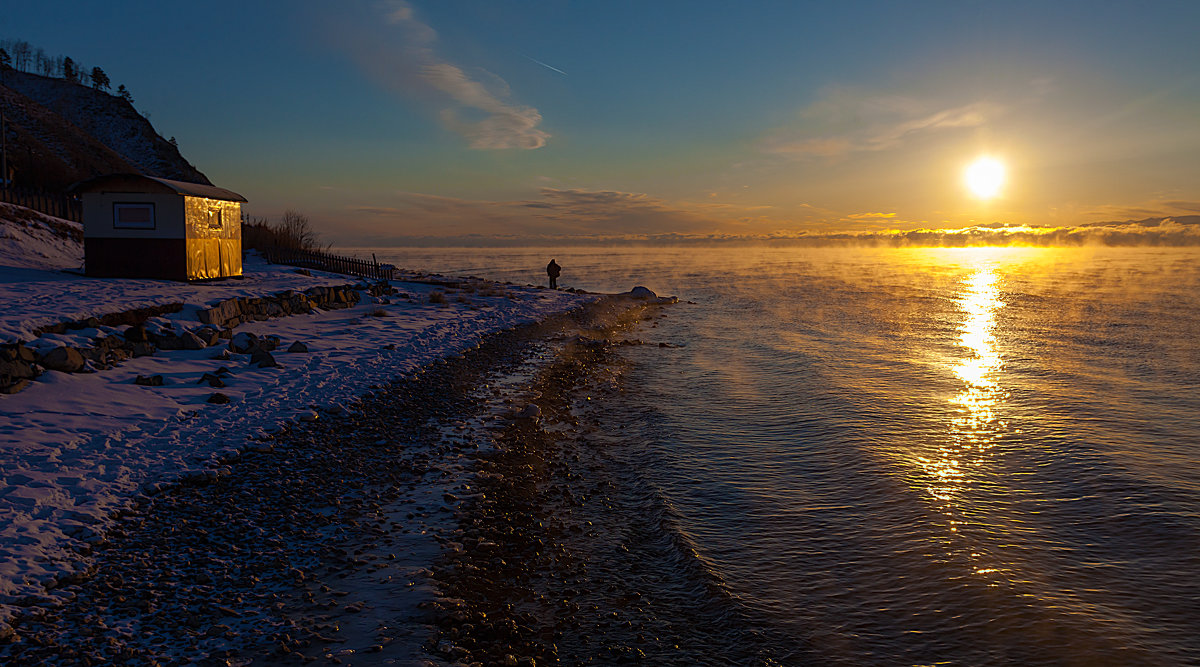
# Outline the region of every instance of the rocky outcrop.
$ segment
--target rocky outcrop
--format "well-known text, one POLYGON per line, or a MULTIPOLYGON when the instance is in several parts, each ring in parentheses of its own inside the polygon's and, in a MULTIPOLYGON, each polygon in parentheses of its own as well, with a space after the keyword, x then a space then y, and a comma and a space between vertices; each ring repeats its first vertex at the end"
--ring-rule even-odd
MULTIPOLYGON (((15 393, 24 389, 46 369, 70 373, 89 372, 110 368, 131 357, 149 356, 158 350, 199 350, 216 345, 223 339, 230 339, 229 349, 235 353, 255 355, 250 362, 259 367, 279 367, 271 353, 283 343, 277 336, 257 337, 247 332, 233 333, 232 329, 245 322, 309 313, 315 309, 332 310, 350 307, 361 300, 361 291, 377 298, 393 294, 397 291, 387 282, 311 288, 303 292, 289 291, 265 297, 235 297, 198 311, 198 318, 205 325, 191 331, 155 330, 145 324, 150 318, 179 311, 184 306, 178 303, 142 308, 74 321, 54 323, 35 330, 37 335, 108 326, 129 325, 120 335, 93 338, 90 346, 81 348, 57 347, 42 353, 19 342, 0 346, 0 393, 15 393)), ((288 352, 307 352, 307 346, 296 341, 288 352)))
POLYGON ((53 349, 42 357, 40 361, 47 369, 70 373, 75 373, 84 369, 86 362, 83 356, 78 350, 68 347, 58 347, 53 349))
POLYGON ((33 350, 18 343, 0 347, 0 393, 10 394, 18 392, 28 386, 31 380, 35 378, 40 374, 36 354, 33 350))
POLYGON ((303 292, 287 291, 270 296, 253 298, 237 297, 225 300, 198 312, 200 322, 219 328, 233 328, 244 322, 264 320, 298 314, 311 313, 313 309, 331 310, 349 307, 358 303, 360 289, 374 296, 393 293, 395 289, 386 283, 347 285, 329 287, 313 287, 303 292))
POLYGON ((144 324, 150 318, 180 311, 183 306, 181 302, 133 309, 105 315, 98 317, 91 317, 80 320, 60 322, 40 327, 33 331, 34 336, 40 336, 47 333, 61 334, 68 331, 105 326, 115 327, 119 326, 144 324))

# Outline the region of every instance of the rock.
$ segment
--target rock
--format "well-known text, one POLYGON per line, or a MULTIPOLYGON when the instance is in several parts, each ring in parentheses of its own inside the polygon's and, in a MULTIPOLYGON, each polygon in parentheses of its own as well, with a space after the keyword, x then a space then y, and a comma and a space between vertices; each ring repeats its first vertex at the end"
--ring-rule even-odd
POLYGON ((70 373, 75 373, 80 371, 84 368, 85 362, 84 358, 78 350, 68 347, 59 347, 52 350, 41 358, 41 364, 50 369, 70 373))
POLYGON ((138 375, 134 381, 135 384, 143 386, 164 386, 165 381, 162 375, 158 375, 146 376, 138 375))
POLYGON ((535 404, 528 404, 518 415, 519 418, 530 419, 540 416, 541 412, 540 408, 535 404))
POLYGON ((15 394, 29 387, 31 383, 28 379, 20 378, 9 384, 5 385, 0 389, 0 393, 5 394, 15 394))
POLYGON ((268 351, 268 352, 276 350, 282 342, 282 340, 279 336, 272 335, 263 337, 259 341, 259 346, 264 350, 268 351))
POLYGON ((156 346, 152 342, 147 341, 133 343, 130 347, 130 354, 134 357, 152 356, 157 350, 156 346))
POLYGON ((308 411, 300 414, 298 417, 299 420, 305 422, 314 422, 319 419, 319 415, 314 411, 308 411))
POLYGON ((210 326, 204 326, 192 332, 204 342, 206 346, 211 346, 216 344, 220 339, 220 332, 216 329, 210 326))
POLYGON ((229 347, 233 352, 242 354, 251 352, 259 348, 259 340, 254 334, 247 332, 238 332, 230 339, 229 347))
POLYGON ((305 353, 309 352, 309 348, 304 342, 297 341, 288 346, 287 352, 292 353, 305 353))
POLYGON ((144 324, 137 324, 129 327, 124 331, 123 336, 127 341, 135 343, 140 342, 145 342, 149 341, 147 330, 144 324))
POLYGON ((178 338, 181 348, 187 350, 197 350, 207 348, 207 343, 201 337, 194 333, 189 331, 182 334, 178 338))
POLYGON ((208 386, 216 388, 222 388, 226 386, 225 383, 219 375, 208 373, 204 373, 197 383, 198 384, 208 384, 208 386))
POLYGON ((257 349, 252 352, 250 364, 260 368, 275 367, 279 367, 278 363, 270 352, 262 349, 257 349))
POLYGON ((227 404, 231 402, 231 399, 226 395, 222 393, 216 392, 209 396, 206 402, 212 404, 227 404))
POLYGON ((165 350, 176 350, 183 349, 183 340, 172 332, 167 332, 158 334, 149 334, 153 339, 154 344, 160 349, 165 350))
POLYGON ((227 360, 231 358, 231 353, 229 349, 222 349, 221 351, 211 358, 215 360, 227 360))
MULTIPOLYGON (((9 388, 14 387, 22 381, 35 378, 39 373, 36 364, 36 357, 33 351, 18 344, 0 349, 0 388, 9 388)), ((6 393, 15 393, 23 389, 25 385, 6 393)))
POLYGON ((635 286, 628 294, 630 297, 638 299, 657 299, 657 295, 649 289, 643 286, 635 286))
POLYGON ((241 299, 236 297, 221 302, 211 308, 198 310, 197 315, 200 322, 207 325, 224 328, 234 326, 241 323, 243 311, 241 299))

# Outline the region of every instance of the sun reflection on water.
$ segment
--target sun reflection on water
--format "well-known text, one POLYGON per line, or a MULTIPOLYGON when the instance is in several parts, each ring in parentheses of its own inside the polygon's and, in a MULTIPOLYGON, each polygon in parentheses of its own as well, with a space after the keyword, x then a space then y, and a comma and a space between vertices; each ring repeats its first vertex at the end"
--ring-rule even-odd
MULTIPOLYGON (((986 474, 990 461, 989 451, 1005 424, 997 418, 997 409, 1006 396, 998 377, 1002 364, 994 333, 998 311, 1003 305, 999 291, 999 275, 995 267, 978 268, 964 283, 958 304, 965 316, 959 327, 959 346, 965 353, 951 370, 962 381, 962 389, 949 400, 956 408, 949 420, 948 438, 921 462, 927 474, 927 491, 947 517, 950 534, 957 535, 971 509, 969 505, 973 482, 986 474)), ((973 574, 986 576, 1002 572, 994 563, 985 565, 986 557, 976 549, 969 549, 973 574)))

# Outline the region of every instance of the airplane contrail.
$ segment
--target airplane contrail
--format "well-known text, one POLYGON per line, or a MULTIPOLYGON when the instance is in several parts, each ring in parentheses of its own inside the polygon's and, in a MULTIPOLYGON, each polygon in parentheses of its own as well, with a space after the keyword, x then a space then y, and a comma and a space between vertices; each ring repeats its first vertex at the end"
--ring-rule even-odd
POLYGON ((526 58, 537 64, 566 76, 568 76, 566 72, 527 55, 525 55, 526 58))

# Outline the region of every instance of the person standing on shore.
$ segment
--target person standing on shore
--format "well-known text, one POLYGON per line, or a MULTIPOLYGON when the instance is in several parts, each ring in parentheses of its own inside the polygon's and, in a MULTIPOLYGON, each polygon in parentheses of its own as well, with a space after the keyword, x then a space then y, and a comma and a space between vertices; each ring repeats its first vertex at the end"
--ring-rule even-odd
POLYGON ((551 289, 557 289, 557 280, 561 272, 561 268, 553 258, 546 267, 546 271, 549 278, 549 285, 551 289))

